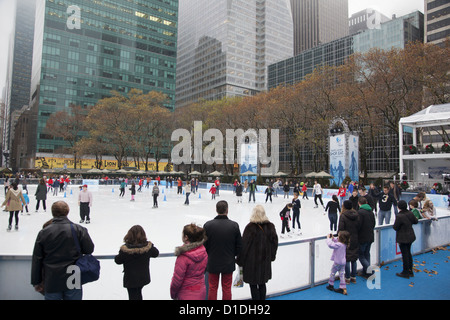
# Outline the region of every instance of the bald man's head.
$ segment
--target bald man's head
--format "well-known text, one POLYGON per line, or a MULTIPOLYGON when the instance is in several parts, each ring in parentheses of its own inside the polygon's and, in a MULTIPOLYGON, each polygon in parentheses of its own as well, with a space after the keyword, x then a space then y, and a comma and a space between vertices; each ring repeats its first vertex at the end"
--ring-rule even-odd
POLYGON ((54 203, 53 204, 51 208, 51 209, 53 217, 62 217, 67 216, 70 210, 69 206, 66 202, 62 201, 58 201, 54 203))

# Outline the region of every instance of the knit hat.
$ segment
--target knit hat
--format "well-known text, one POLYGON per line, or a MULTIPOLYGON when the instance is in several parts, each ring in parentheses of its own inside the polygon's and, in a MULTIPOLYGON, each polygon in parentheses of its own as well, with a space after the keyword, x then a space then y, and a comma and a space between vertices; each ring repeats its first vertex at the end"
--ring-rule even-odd
POLYGON ((406 201, 402 200, 401 199, 398 203, 398 209, 403 210, 407 210, 407 205, 406 201))
POLYGON ((351 210, 353 208, 352 203, 350 200, 345 200, 343 204, 343 207, 348 210, 351 210))

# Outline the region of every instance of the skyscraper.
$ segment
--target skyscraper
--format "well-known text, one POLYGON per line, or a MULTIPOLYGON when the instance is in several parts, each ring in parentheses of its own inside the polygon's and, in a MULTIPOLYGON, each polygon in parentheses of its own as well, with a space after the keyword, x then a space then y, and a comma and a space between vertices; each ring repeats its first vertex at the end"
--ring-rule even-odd
POLYGON ((365 30, 370 29, 380 28, 382 23, 392 20, 380 12, 370 8, 366 9, 362 10, 351 15, 349 19, 349 34, 352 35, 365 30))
POLYGON ((293 55, 292 24, 292 18, 289 0, 259 0, 255 1, 235 0, 220 1, 200 0, 180 1, 178 50, 177 67, 177 93, 176 106, 180 107, 201 99, 214 100, 229 96, 244 96, 253 95, 267 88, 267 66, 293 55))
POLYGON ((317 46, 343 37, 349 34, 348 11, 348 0, 290 0, 292 8, 294 27, 294 56, 302 52, 317 46))
POLYGON ((450 1, 446 0, 425 0, 425 42, 437 44, 442 45, 446 38, 450 37, 450 1))
POLYGON ((114 1, 104 0, 37 0, 37 5, 30 109, 33 114, 30 118, 35 126, 34 142, 28 149, 26 157, 31 159, 42 154, 63 154, 68 144, 64 141, 46 134, 44 129, 50 116, 57 111, 67 110, 71 104, 85 106, 95 105, 98 100, 110 96, 112 89, 125 95, 134 87, 146 93, 153 90, 162 92, 168 96, 167 108, 174 109, 175 95, 178 0, 118 0, 114 1))
POLYGON ((5 158, 5 165, 9 165, 7 160, 10 151, 14 125, 11 116, 14 112, 20 110, 24 105, 28 105, 30 96, 31 76, 31 69, 33 54, 34 24, 35 18, 35 0, 16 0, 15 7, 15 11, 14 26, 11 35, 9 46, 4 46, 9 49, 8 68, 6 78, 4 120, 2 129, 3 135, 2 147, 5 158))

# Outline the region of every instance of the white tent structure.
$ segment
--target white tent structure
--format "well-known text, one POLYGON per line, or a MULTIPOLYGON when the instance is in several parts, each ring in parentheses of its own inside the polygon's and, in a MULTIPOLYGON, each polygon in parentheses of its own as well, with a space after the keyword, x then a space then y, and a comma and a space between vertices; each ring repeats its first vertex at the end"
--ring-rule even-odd
MULTIPOLYGON (((400 175, 406 174, 416 180, 434 180, 444 180, 444 176, 450 173, 450 154, 440 150, 445 143, 450 144, 450 141, 445 141, 436 133, 439 131, 443 133, 444 129, 450 136, 450 104, 444 104, 442 105, 433 105, 411 116, 400 119, 399 126, 399 163, 400 175), (427 151, 427 145, 433 146, 434 152, 427 151), (405 144, 405 139, 409 142, 405 144), (430 171, 433 171, 432 176, 430 171)), ((442 133, 442 137, 447 136, 442 133)))

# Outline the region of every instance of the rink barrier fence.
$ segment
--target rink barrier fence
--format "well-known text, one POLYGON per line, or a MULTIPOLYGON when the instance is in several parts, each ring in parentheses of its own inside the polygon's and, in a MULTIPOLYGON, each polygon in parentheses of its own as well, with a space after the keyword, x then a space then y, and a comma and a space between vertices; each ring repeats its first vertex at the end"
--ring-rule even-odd
MULTIPOLYGON (((331 251, 326 244, 326 236, 316 237, 280 243, 276 259, 272 266, 272 279, 267 283, 268 296, 280 296, 318 286, 327 282, 332 263, 330 259, 331 251), (292 250, 300 253, 292 256, 292 250)), ((0 300, 42 300, 43 296, 35 292, 30 284, 31 264, 32 255, 2 255, 0 259, 0 300)), ((107 274, 102 278, 102 273, 99 280, 83 287, 83 298, 89 300, 100 300, 127 299, 122 283, 121 266, 115 265, 114 260, 115 255, 95 255, 101 262, 102 271, 107 274), (117 277, 107 277, 113 272, 117 277)), ((450 216, 443 216, 438 221, 422 220, 414 227, 416 239, 412 246, 413 255, 421 254, 430 250, 450 243, 450 216)), ((375 241, 371 246, 372 265, 386 264, 401 259, 401 254, 395 239, 395 232, 392 225, 384 225, 375 228, 375 241)), ((165 276, 152 273, 152 281, 151 285, 144 287, 144 297, 151 300, 170 299, 168 294, 175 258, 174 253, 161 253, 158 258, 151 260, 151 269, 154 270, 156 264, 160 270, 166 270, 165 276), (167 292, 162 292, 155 289, 165 286, 167 292)), ((233 289, 233 299, 240 300, 249 299, 251 295, 247 284, 243 288, 233 289)))

